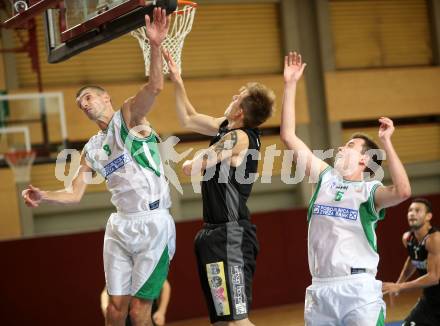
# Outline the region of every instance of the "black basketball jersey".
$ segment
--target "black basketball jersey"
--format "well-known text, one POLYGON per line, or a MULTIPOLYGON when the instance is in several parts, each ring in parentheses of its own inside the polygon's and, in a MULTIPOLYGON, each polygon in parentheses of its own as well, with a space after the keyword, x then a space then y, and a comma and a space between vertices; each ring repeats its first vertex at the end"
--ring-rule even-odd
MULTIPOLYGON (((203 214, 203 218, 206 223, 218 224, 250 218, 250 214, 246 204, 248 198, 251 192, 255 177, 251 174, 257 172, 258 164, 258 157, 252 156, 249 150, 260 150, 259 130, 251 128, 237 128, 247 134, 249 139, 249 149, 241 164, 237 167, 229 166, 229 164, 220 162, 211 168, 206 169, 202 182, 203 214)), ((235 129, 227 130, 228 121, 226 119, 220 126, 218 133, 211 140, 210 146, 216 143, 226 134, 235 129)))
MULTIPOLYGON (((440 231, 435 227, 431 227, 426 235, 419 244, 418 241, 413 232, 411 232, 407 240, 407 247, 411 262, 416 268, 420 276, 427 274, 427 261, 428 253, 425 246, 426 240, 430 234, 440 231)), ((440 304, 440 284, 438 284, 430 287, 424 288, 423 292, 426 298, 440 304)))

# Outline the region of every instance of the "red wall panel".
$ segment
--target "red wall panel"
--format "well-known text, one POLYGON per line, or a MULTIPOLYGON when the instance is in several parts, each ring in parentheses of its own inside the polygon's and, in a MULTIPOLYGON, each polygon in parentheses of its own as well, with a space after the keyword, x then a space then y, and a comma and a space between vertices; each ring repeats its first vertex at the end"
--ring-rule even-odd
MULTIPOLYGON (((104 284, 102 257, 103 231, 72 235, 44 237, 0 242, 0 255, 2 263, 0 270, 0 313, 2 317, 2 325, 73 325, 103 325, 99 301, 99 296, 104 284)), ((277 305, 303 301, 304 291, 310 282, 307 260, 307 226, 305 208, 296 210, 279 211, 253 215, 253 221, 257 226, 260 248, 254 285, 254 308, 277 305)), ((177 223, 177 252, 172 263, 169 277, 172 287, 172 298, 169 308, 168 321, 177 320, 207 315, 199 284, 193 251, 193 240, 202 223, 198 221, 177 223)), ((386 219, 380 223, 377 230, 379 251, 381 256, 378 279, 395 280, 407 255, 401 244, 401 236, 407 228, 406 211, 409 203, 405 203, 388 211, 386 219)), ((434 224, 439 224, 436 219, 440 217, 440 195, 428 196, 434 206, 434 224)))

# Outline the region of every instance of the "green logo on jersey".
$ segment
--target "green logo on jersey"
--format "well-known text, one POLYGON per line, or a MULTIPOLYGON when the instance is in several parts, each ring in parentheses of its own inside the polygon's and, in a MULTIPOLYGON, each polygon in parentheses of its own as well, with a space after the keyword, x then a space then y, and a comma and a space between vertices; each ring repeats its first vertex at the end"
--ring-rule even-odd
POLYGON ((121 128, 121 137, 124 142, 130 149, 131 154, 135 161, 142 167, 147 168, 151 170, 158 176, 160 176, 160 166, 161 162, 160 157, 158 143, 158 139, 154 133, 152 132, 150 136, 143 139, 139 139, 135 138, 129 134, 124 123, 121 128))
POLYGON ((107 144, 103 146, 103 148, 107 155, 109 156, 111 155, 111 151, 109 145, 107 144))
POLYGON ((344 193, 345 192, 339 191, 338 190, 335 197, 335 201, 341 201, 343 197, 344 193))

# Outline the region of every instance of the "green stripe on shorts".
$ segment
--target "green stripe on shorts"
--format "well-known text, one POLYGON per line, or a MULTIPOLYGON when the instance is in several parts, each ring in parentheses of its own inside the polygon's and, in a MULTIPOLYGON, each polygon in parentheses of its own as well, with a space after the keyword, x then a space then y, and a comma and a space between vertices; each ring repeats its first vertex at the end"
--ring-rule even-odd
POLYGON ((167 278, 169 267, 169 262, 168 247, 166 246, 157 265, 149 278, 134 296, 138 298, 149 300, 153 300, 158 298, 162 289, 163 284, 167 278))
POLYGON ((383 326, 385 325, 385 321, 383 308, 381 308, 379 316, 377 321, 376 326, 383 326))

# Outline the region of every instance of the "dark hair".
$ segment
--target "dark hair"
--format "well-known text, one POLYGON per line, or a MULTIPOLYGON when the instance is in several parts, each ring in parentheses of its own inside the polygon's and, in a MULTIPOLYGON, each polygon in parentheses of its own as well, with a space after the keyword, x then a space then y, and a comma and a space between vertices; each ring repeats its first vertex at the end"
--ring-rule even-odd
POLYGON ((411 201, 411 205, 413 203, 421 203, 425 205, 427 213, 432 213, 432 206, 431 202, 424 198, 416 198, 411 201))
MULTIPOLYGON (((368 151, 372 149, 375 150, 379 150, 379 146, 373 141, 371 137, 370 137, 366 134, 360 133, 356 133, 351 136, 351 140, 356 138, 364 140, 363 148, 361 153, 364 154, 368 151)), ((377 154, 372 154, 369 158, 378 165, 381 166, 382 162, 382 159, 379 159, 377 154)), ((366 165, 365 170, 365 172, 374 174, 376 172, 367 167, 366 165)))
POLYGON ((86 85, 82 87, 77 91, 75 99, 79 99, 78 98, 82 93, 83 91, 87 89, 91 89, 97 91, 99 92, 97 93, 104 93, 108 92, 102 87, 97 85, 86 85))
POLYGON ((249 83, 241 89, 247 91, 247 95, 243 98, 240 105, 244 112, 244 117, 243 124, 245 128, 253 128, 257 127, 263 123, 272 115, 274 106, 275 98, 274 92, 265 86, 259 83, 249 83))

